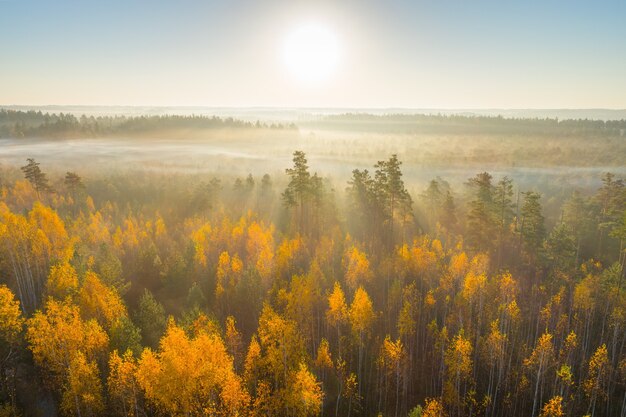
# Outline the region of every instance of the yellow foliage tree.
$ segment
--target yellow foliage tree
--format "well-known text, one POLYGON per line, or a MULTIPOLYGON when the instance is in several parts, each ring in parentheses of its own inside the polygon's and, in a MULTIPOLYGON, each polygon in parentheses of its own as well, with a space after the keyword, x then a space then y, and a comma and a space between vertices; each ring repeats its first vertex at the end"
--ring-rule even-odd
POLYGON ((328 304, 329 306, 326 312, 326 316, 327 322, 337 330, 337 338, 338 354, 341 358, 341 327, 348 323, 349 319, 349 313, 345 298, 345 296, 340 284, 335 281, 333 291, 328 298, 328 304))
POLYGON ((257 383, 259 375, 259 371, 258 370, 260 365, 259 363, 261 355, 261 348, 256 335, 253 335, 248 349, 244 363, 244 377, 247 383, 253 387, 255 387, 257 383))
POLYGON ((124 303, 116 291, 116 290, 103 284, 99 277, 95 272, 89 271, 86 274, 78 295, 78 301, 83 317, 90 319, 95 319, 100 324, 108 329, 119 319, 128 315, 124 303))
MULTIPOLYGON (((22 333, 24 325, 24 319, 20 307, 19 301, 16 300, 12 291, 4 285, 0 285, 0 347, 4 347, 9 348, 18 344, 22 338, 22 333)), ((5 351, 2 357, 4 358, 7 354, 5 351)))
POLYGON ((210 224, 206 223, 196 230, 192 232, 191 237, 192 243, 193 241, 195 251, 194 256, 195 260, 202 266, 207 266, 207 260, 208 262, 207 254, 211 241, 211 235, 212 229, 210 224))
POLYGON ((471 343, 465 336, 462 329, 454 338, 448 347, 445 353, 444 361, 446 368, 446 381, 444 389, 447 401, 450 405, 456 408, 461 407, 463 394, 461 390, 462 383, 467 382, 471 377, 473 367, 472 358, 472 347, 471 343))
POLYGON ((243 342, 241 334, 236 327, 236 322, 234 316, 228 316, 226 320, 225 327, 226 327, 225 334, 225 341, 229 354, 233 357, 235 368, 238 369, 240 368, 242 359, 243 351, 243 342))
POLYGON ((274 251, 273 226, 267 228, 256 222, 252 222, 247 230, 247 239, 246 243, 247 259, 248 265, 254 265, 266 289, 270 286, 271 275, 274 268, 274 251))
POLYGON ((111 354, 109 360, 109 374, 107 382, 108 393, 114 407, 121 415, 138 417, 140 414, 139 404, 140 388, 136 378, 137 368, 137 362, 130 350, 126 351, 121 357, 115 349, 111 354))
POLYGON ((406 358, 406 352, 402 343, 401 340, 392 341, 388 334, 383 342, 381 350, 380 361, 385 371, 394 379, 395 395, 395 403, 396 417, 399 407, 401 381, 404 376, 403 367, 404 369, 406 358))
POLYGON ((357 247, 353 246, 347 250, 344 256, 343 262, 345 271, 345 280, 349 287, 353 290, 362 285, 370 281, 372 277, 372 273, 370 269, 370 263, 365 253, 360 251, 357 247))
POLYGON ((588 410, 594 415, 598 399, 602 401, 606 400, 608 396, 607 390, 611 373, 611 366, 606 345, 602 343, 597 349, 589 360, 588 369, 588 375, 583 384, 583 388, 590 401, 588 410))
POLYGON ((146 399, 166 413, 172 415, 187 415, 194 414, 201 415, 232 416, 241 415, 248 405, 249 397, 239 378, 234 371, 232 359, 228 354, 223 341, 215 331, 202 330, 191 340, 182 329, 171 320, 164 336, 161 340, 158 353, 146 348, 143 352, 138 365, 137 380, 145 393, 146 399))
MULTIPOLYGON (((361 286, 356 290, 354 298, 349 311, 350 320, 354 334, 358 337, 358 348, 359 352, 358 357, 358 380, 362 382, 362 369, 364 342, 365 335, 369 332, 371 326, 375 318, 372 301, 366 291, 361 286)), ((361 385, 359 385, 359 389, 361 389, 361 385)))
POLYGON ((74 355, 69 364, 66 381, 64 386, 61 403, 61 409, 66 415, 85 416, 89 416, 98 415, 104 411, 104 405, 102 391, 102 386, 97 365, 94 361, 88 361, 83 352, 78 351, 74 355))
POLYGON ((549 333, 544 333, 539 339, 530 357, 524 360, 524 365, 535 372, 535 387, 532 416, 534 416, 536 411, 539 398, 539 389, 547 369, 554 363, 554 348, 552 342, 552 335, 549 333))
POLYGON ((0 207, 0 245, 4 248, 17 288, 17 294, 25 311, 31 311, 38 307, 48 271, 51 264, 55 262, 65 262, 71 258, 74 248, 74 240, 69 238, 63 222, 54 210, 36 201, 27 218, 21 215, 13 214, 4 203, 0 207))
POLYGON ((425 401, 425 405, 421 415, 421 417, 448 417, 448 413, 444 410, 443 404, 441 400, 437 398, 427 398, 425 401))
POLYGON ((62 302, 50 299, 47 303, 43 312, 38 310, 27 323, 27 340, 37 365, 50 371, 55 378, 64 378, 70 363, 80 351, 87 361, 98 359, 105 352, 108 345, 108 339, 107 335, 95 320, 82 321, 78 307, 66 301, 62 302))
POLYGON ((304 363, 300 363, 298 370, 294 373, 288 390, 287 405, 288 415, 296 417, 303 417, 319 415, 323 399, 323 393, 320 385, 313 374, 308 369, 304 363))
POLYGON ((333 369, 333 363, 328 341, 323 337, 318 347, 315 363, 315 366, 321 369, 333 369))
POLYGON ((562 417, 565 415, 562 408, 563 397, 559 396, 555 396, 548 401, 543 407, 539 417, 562 417))
POLYGON ((73 294, 78 287, 78 276, 75 270, 68 261, 52 266, 46 283, 46 294, 59 300, 62 300, 66 297, 73 294))

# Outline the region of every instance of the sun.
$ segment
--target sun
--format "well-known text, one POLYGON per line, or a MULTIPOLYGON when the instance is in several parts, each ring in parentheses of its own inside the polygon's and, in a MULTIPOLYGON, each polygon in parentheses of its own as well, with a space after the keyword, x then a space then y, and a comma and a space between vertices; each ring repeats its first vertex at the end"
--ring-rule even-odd
POLYGON ((318 84, 330 78, 336 69, 339 58, 339 45, 335 35, 328 27, 318 24, 310 23, 298 27, 286 36, 283 47, 283 61, 289 74, 299 82, 307 84, 318 84))

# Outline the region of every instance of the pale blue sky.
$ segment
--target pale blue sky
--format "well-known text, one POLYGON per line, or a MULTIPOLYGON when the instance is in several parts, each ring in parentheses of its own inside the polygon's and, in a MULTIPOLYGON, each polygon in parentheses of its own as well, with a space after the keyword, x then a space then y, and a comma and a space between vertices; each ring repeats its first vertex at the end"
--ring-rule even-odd
POLYGON ((135 1, 90 1, 0 0, 0 104, 165 105, 312 107, 510 108, 626 108, 626 1, 343 1, 135 1), (334 32, 341 51, 336 69, 325 82, 312 86, 291 79, 280 56, 281 46, 289 32, 312 20, 334 32))

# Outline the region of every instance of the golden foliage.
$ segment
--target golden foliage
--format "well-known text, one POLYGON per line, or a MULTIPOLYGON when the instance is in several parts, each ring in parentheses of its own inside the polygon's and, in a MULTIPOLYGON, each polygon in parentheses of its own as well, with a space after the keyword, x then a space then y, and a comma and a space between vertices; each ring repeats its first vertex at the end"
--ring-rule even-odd
POLYGON ((362 334, 368 331, 375 318, 372 301, 366 291, 360 286, 356 291, 353 301, 350 307, 349 315, 353 330, 358 334, 362 334))
POLYGON ((562 417, 565 415, 563 411, 562 406, 563 398, 560 396, 555 396, 548 401, 543 407, 539 417, 562 417))
POLYGON ((12 291, 4 285, 0 285, 0 340, 5 342, 9 345, 17 345, 20 341, 22 337, 22 333, 24 326, 24 319, 21 313, 19 301, 16 300, 12 291))
POLYGON ((601 398, 607 398, 607 394, 605 388, 608 382, 608 378, 610 377, 611 366, 609 361, 607 348, 605 344, 601 344, 597 349, 589 360, 588 369, 588 376, 583 383, 583 388, 586 395, 590 398, 600 397, 601 398))
POLYGON ((78 351, 73 356, 69 364, 66 381, 64 385, 61 405, 61 409, 67 415, 75 415, 79 416, 88 415, 99 415, 104 409, 104 404, 102 392, 102 386, 97 365, 94 361, 88 361, 83 352, 78 351))
POLYGON ((422 417, 447 417, 448 415, 443 406, 441 399, 435 398, 427 398, 425 401, 425 405, 422 412, 422 417))
POLYGON ((315 366, 321 369, 333 369, 333 363, 330 350, 328 341, 323 337, 317 349, 317 353, 315 362, 315 366))
POLYGON ((192 339, 187 336, 182 328, 170 321, 165 335, 161 340, 158 353, 146 348, 140 359, 137 372, 137 380, 144 391, 147 399, 165 412, 172 415, 191 414, 226 416, 240 415, 247 406, 250 397, 234 371, 232 359, 228 354, 224 343, 216 332, 201 332, 192 339))
POLYGON ((294 375, 290 387, 287 402, 289 410, 292 411, 294 416, 314 416, 320 413, 322 404, 323 394, 320 384, 304 363, 300 363, 298 370, 294 375))
POLYGON ((343 264, 345 271, 345 280, 349 287, 353 289, 370 281, 372 276, 372 273, 370 269, 370 264, 365 253, 360 251, 357 247, 353 246, 346 251, 343 260, 343 264))
POLYGON ((46 282, 46 294, 57 299, 62 300, 69 295, 73 294, 78 289, 78 276, 74 268, 70 264, 69 262, 63 262, 63 263, 52 266, 46 282))
POLYGON ((103 354, 108 345, 108 337, 95 320, 83 321, 80 316, 78 308, 66 301, 62 302, 51 299, 46 304, 44 312, 38 310, 27 323, 27 340, 36 363, 40 366, 49 370, 58 377, 64 375, 72 360, 79 352, 84 355, 87 361, 94 360, 103 354))
POLYGON ((120 412, 121 415, 132 416, 138 415, 138 399, 140 391, 136 377, 137 369, 137 362, 130 350, 125 352, 121 357, 116 350, 111 353, 109 360, 109 375, 107 381, 108 394, 114 405, 120 412))
POLYGON ((88 271, 85 276, 84 280, 78 295, 78 303, 84 317, 90 319, 95 319, 103 326, 109 328, 120 318, 127 316, 126 308, 122 300, 116 290, 103 284, 97 274, 92 271, 88 271))
POLYGON ((339 283, 335 281, 333 292, 329 295, 328 300, 329 306, 326 315, 327 320, 331 326, 338 327, 348 322, 349 315, 344 293, 339 283))

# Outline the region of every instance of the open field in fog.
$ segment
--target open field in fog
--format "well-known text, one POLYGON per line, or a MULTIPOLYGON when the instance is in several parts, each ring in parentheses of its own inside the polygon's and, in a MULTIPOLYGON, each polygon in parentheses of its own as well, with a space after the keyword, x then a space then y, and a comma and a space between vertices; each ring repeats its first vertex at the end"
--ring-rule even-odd
POLYGON ((276 132, 235 131, 214 132, 201 138, 190 139, 182 137, 170 138, 151 137, 62 139, 0 139, 0 164, 9 167, 21 166, 28 157, 36 158, 47 170, 56 171, 70 170, 110 173, 132 169, 160 170, 240 176, 251 172, 256 175, 281 173, 289 163, 294 149, 307 152, 311 167, 321 175, 344 182, 354 168, 368 168, 378 161, 396 152, 403 163, 408 187, 420 187, 432 178, 440 176, 453 183, 461 182, 480 171, 488 171, 497 176, 508 175, 518 182, 537 185, 543 183, 562 183, 583 186, 598 183, 601 173, 609 171, 619 174, 626 172, 626 165, 615 163, 620 154, 626 155, 623 141, 602 138, 589 145, 587 151, 580 149, 581 139, 565 139, 456 135, 443 136, 431 135, 336 131, 306 128, 298 131, 276 132))

